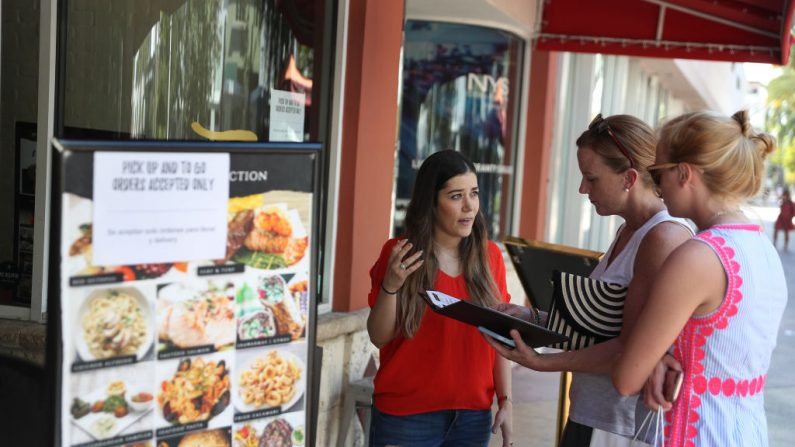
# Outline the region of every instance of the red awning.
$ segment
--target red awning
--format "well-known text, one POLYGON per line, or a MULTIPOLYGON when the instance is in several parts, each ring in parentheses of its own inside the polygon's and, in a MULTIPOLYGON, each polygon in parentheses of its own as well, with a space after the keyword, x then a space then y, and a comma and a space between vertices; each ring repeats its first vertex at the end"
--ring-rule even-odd
POLYGON ((792 23, 795 0, 539 0, 543 5, 541 26, 535 37, 535 47, 540 50, 617 54, 648 57, 678 58, 786 64, 789 56, 792 23))

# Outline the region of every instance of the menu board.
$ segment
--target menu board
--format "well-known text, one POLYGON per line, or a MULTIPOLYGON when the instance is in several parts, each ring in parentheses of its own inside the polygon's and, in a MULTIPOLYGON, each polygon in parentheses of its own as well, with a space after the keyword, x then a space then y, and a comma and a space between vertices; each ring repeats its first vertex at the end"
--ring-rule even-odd
POLYGON ((313 251, 316 153, 308 152, 133 152, 68 151, 63 155, 60 204, 60 295, 62 348, 60 398, 60 445, 87 447, 136 446, 155 447, 305 445, 310 361, 308 333, 312 327, 313 251), (191 259, 197 253, 219 253, 216 259, 191 259), (98 251, 117 264, 96 263, 98 251), (102 216, 106 224, 97 225, 97 217, 102 216), (223 201, 216 205, 220 188, 223 201))

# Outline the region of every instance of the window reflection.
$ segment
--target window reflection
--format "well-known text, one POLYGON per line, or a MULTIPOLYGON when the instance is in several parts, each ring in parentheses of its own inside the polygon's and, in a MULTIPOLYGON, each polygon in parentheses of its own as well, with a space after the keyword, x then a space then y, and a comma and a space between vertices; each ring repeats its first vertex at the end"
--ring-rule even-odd
MULTIPOLYGON (((0 190, 0 306, 12 306, 31 307, 31 298, 33 286, 34 224, 36 168, 37 118, 39 63, 38 58, 41 2, 37 0, 12 2, 3 1, 1 6, 3 19, 0 34, 2 45, 0 64, 0 77, 2 84, 0 91, 0 130, 0 177, 4 183, 0 190)), ((2 308, 2 316, 7 317, 20 314, 2 308)))
POLYGON ((480 204, 490 225, 491 237, 501 238, 507 230, 514 158, 513 153, 514 118, 516 102, 511 88, 517 86, 522 42, 510 34, 497 30, 467 25, 414 21, 408 21, 405 34, 398 161, 398 175, 396 189, 395 234, 402 233, 403 218, 417 170, 422 160, 434 152, 449 148, 461 151, 476 163, 481 197, 480 204))
MULTIPOLYGON (((224 139, 270 141, 327 141, 328 125, 320 119, 328 116, 329 93, 336 3, 332 0, 59 0, 61 38, 58 47, 57 109, 55 115, 55 137, 66 138, 138 139, 179 140, 224 139)), ((320 184, 325 186, 327 165, 325 154, 320 154, 320 184)), ((322 251, 316 247, 319 272, 324 262, 322 251)), ((324 233, 318 229, 318 247, 324 247, 324 233)), ((318 209, 324 210, 326 197, 321 193, 318 209)), ((322 289, 323 276, 318 276, 318 290, 322 289)), ((317 221, 326 222, 322 210, 317 221)))
POLYGON ((321 80, 318 62, 322 52, 324 0, 174 0, 170 1, 132 0, 105 2, 70 0, 66 7, 66 45, 60 56, 64 58, 63 135, 69 137, 97 136, 123 138, 170 139, 200 139, 219 136, 222 131, 243 130, 259 141, 294 141, 319 140, 318 92, 312 85, 321 80), (288 98, 290 109, 281 108, 272 114, 272 98, 288 98))

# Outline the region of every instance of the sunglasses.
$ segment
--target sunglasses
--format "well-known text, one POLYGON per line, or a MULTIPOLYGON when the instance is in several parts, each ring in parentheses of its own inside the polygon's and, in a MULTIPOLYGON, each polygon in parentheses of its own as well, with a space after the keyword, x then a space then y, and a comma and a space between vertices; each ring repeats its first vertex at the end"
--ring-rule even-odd
POLYGON ((677 167, 681 163, 667 162, 668 163, 663 163, 651 165, 646 168, 646 169, 650 174, 656 186, 660 186, 661 175, 663 171, 677 167))
POLYGON ((630 163, 630 168, 636 168, 633 160, 629 153, 616 136, 607 121, 603 117, 601 113, 598 113, 588 126, 588 130, 597 133, 595 134, 600 134, 606 131, 621 152, 630 163))

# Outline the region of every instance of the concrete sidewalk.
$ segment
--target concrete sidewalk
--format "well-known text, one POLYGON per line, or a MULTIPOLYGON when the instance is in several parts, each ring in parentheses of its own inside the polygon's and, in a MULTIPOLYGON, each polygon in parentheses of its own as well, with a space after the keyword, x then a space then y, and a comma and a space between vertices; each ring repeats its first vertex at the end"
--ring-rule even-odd
MULTIPOLYGON (((795 379, 795 322, 795 231, 789 235, 794 240, 790 241, 788 252, 783 250, 783 237, 779 234, 778 249, 787 280, 788 295, 789 299, 784 313, 779 331, 777 346, 773 353, 771 365, 765 384, 765 405, 768 422, 768 428, 770 447, 788 447, 795 444, 795 379)), ((778 207, 752 207, 752 211, 756 212, 768 235, 772 240, 773 224, 779 212, 778 207)))
MULTIPOLYGON (((766 412, 767 412, 770 447, 787 447, 795 445, 795 372, 795 305, 793 298, 795 291, 795 231, 788 251, 779 250, 786 277, 790 299, 781 324, 777 347, 773 354, 772 362, 765 385, 766 412)), ((512 373, 513 382, 514 420, 514 447, 554 447, 556 429, 560 373, 538 373, 516 365, 512 373)), ((768 236, 772 238, 773 223, 778 214, 778 207, 768 207, 752 206, 746 210, 747 215, 762 224, 768 236)), ((498 447, 503 444, 499 433, 493 437, 489 447, 498 447)), ((779 241, 779 247, 783 246, 783 237, 779 241)))
MULTIPOLYGON (((513 402, 514 418, 513 422, 514 438, 514 447, 550 447, 555 446, 560 373, 544 372, 536 372, 517 365, 512 370, 513 390, 513 402)), ((491 438, 490 447, 499 447, 503 444, 500 431, 491 438)))

